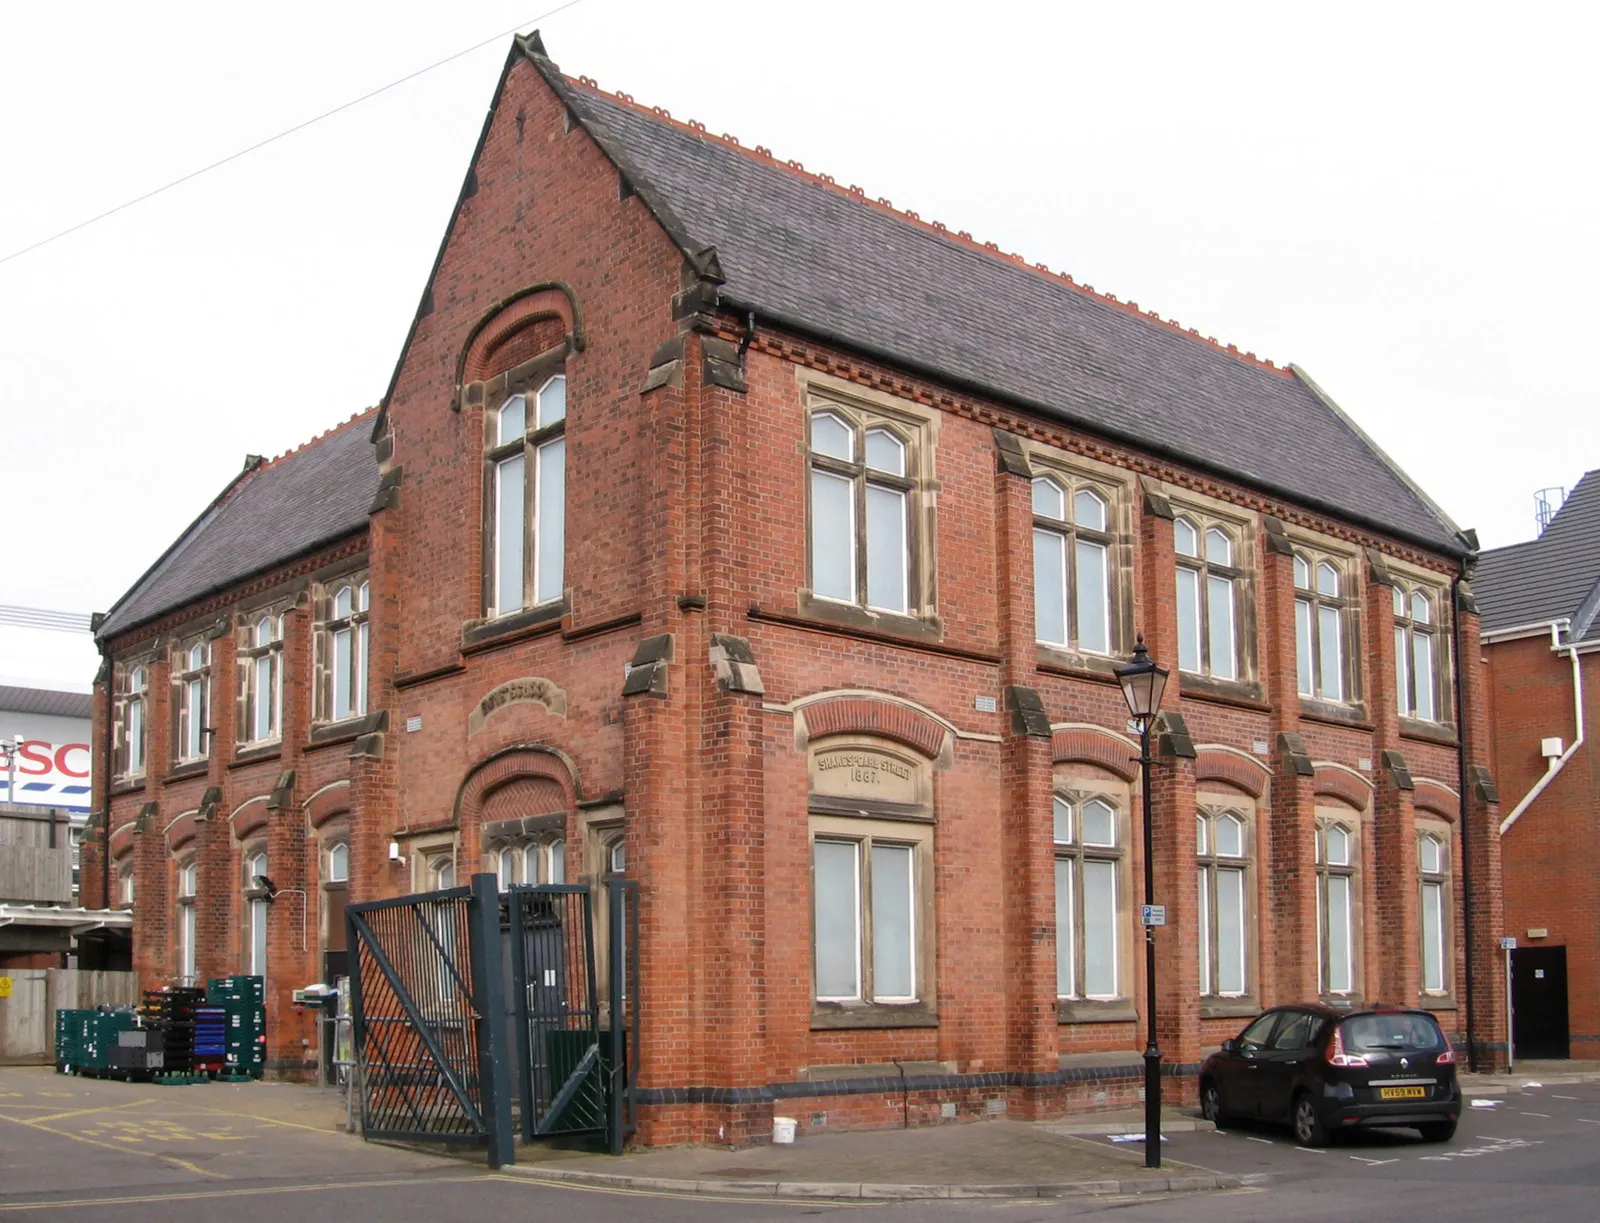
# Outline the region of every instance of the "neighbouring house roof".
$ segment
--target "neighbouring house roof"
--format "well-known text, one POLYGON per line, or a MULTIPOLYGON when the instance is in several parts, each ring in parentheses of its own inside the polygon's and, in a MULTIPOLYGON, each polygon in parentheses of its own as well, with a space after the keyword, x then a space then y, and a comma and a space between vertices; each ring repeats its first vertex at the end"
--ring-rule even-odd
POLYGON ((90 719, 92 710, 92 694, 0 684, 0 711, 45 716, 90 719))
POLYGON ((1599 468, 1584 475, 1542 533, 1534 540, 1483 552, 1471 583, 1480 609, 1482 630, 1487 633, 1568 618, 1571 622, 1571 641, 1600 641, 1600 472, 1599 468))
POLYGON ((363 422, 371 419, 371 411, 355 417, 299 448, 271 461, 250 460, 244 470, 114 606, 96 631, 102 641, 366 527, 380 474, 363 422))
POLYGON ((535 34, 518 44, 687 255, 715 247, 724 305, 967 388, 1014 402, 1075 426, 1189 463, 1451 554, 1467 552, 1454 523, 1303 374, 1220 345, 1058 275, 928 223, 758 151, 560 74, 535 34))

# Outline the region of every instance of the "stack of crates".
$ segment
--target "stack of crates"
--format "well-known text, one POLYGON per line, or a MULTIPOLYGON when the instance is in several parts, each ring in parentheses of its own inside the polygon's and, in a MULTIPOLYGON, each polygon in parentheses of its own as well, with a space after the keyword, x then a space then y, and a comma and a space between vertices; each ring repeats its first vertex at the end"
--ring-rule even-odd
POLYGON ((209 1003, 195 1008, 194 1060, 196 1070, 215 1075, 224 1074, 226 1069, 228 1020, 225 1006, 209 1003))
POLYGON ((108 1050, 108 1069, 119 1076, 131 1079, 144 1079, 167 1073, 165 1061, 165 1033, 154 1028, 136 1028, 119 1032, 115 1045, 108 1050))
POLYGON ((225 1076, 232 1078, 261 1078, 264 1066, 265 1034, 264 980, 261 976, 242 975, 209 980, 206 1001, 223 1008, 226 1019, 225 1054, 225 1076))
POLYGON ((143 1026, 158 1031, 163 1039, 161 1067, 147 1066, 148 1070, 167 1076, 187 1077, 195 1074, 195 1011, 205 1000, 205 995, 198 989, 182 987, 167 987, 162 989, 145 991, 139 1014, 143 1026))
POLYGON ((65 1009, 57 1011, 55 1061, 58 1072, 102 1076, 112 1067, 112 1050, 119 1047, 119 1034, 136 1029, 139 1019, 131 1009, 103 1007, 94 1009, 65 1009))

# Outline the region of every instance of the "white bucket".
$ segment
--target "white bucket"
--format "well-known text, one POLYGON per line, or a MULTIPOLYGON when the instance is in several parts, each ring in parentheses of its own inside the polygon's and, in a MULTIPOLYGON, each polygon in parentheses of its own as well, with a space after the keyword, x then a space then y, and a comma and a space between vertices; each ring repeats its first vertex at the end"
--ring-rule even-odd
POLYGON ((797 1128, 797 1122, 794 1118, 774 1116, 773 1121, 773 1143, 778 1144, 792 1144, 795 1140, 797 1128))

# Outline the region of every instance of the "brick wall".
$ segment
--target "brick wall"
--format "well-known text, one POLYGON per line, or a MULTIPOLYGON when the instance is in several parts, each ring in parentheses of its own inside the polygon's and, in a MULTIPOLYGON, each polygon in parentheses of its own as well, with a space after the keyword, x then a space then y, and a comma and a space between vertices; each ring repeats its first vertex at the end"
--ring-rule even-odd
MULTIPOLYGON (((293 788, 256 807, 279 884, 313 889, 321 822, 348 812, 354 901, 411 891, 411 868, 389 865, 386 845, 454 845, 458 881, 487 866, 481 826, 495 787, 538 776, 565 796, 569 881, 595 871, 586 826, 623 815, 628 872, 640 882, 643 1141, 755 1141, 777 1110, 812 1124, 918 1124, 1010 1113, 1033 1116, 1133 1101, 1144 1029, 1142 797, 1124 705, 1107 661, 1043 651, 1034 643, 1029 452, 1089 467, 1116 490, 1119 653, 1141 632, 1171 678, 1152 776, 1155 895, 1169 919, 1156 934, 1158 1035, 1180 1096, 1204 1051, 1243 1025, 1239 1012, 1316 992, 1314 811, 1341 802, 1362 829, 1360 995, 1415 1002, 1419 989, 1414 779, 1456 785, 1454 730, 1405 728, 1394 714, 1388 587, 1366 548, 1449 582, 1453 561, 857 357, 708 307, 713 277, 678 251, 528 63, 511 66, 382 419, 376 452, 389 484, 366 539, 372 594, 371 705, 388 713, 387 729, 332 748, 309 742, 307 617, 290 615, 288 716, 298 724, 278 759, 244 764, 215 755, 204 777, 151 780, 113 800, 114 832, 151 801, 161 814, 131 837, 139 873, 138 966, 148 980, 172 972, 169 822, 220 788, 215 816, 194 826, 211 967, 238 963, 243 919, 237 811, 293 767, 293 788), (812 1015, 810 758, 833 735, 893 744, 931 793, 932 976, 919 1003, 937 1022, 838 1027, 812 1015), (934 620, 918 626, 821 607, 807 592, 806 388, 918 422, 933 474, 923 491, 934 620), (562 343, 568 381, 565 602, 550 615, 483 624, 484 418, 499 378, 562 343), (1125 808, 1121 1002, 1075 1015, 1057 1013, 1051 790, 1069 773, 1115 790, 1125 808), (1239 620, 1258 673, 1233 687, 1179 677, 1172 498, 1222 506, 1239 518, 1253 601, 1239 620), (1267 543, 1266 517, 1345 548, 1359 577, 1360 704, 1342 712, 1303 708, 1294 690, 1294 581, 1289 553, 1267 543), (1246 1000, 1200 1000, 1194 818, 1199 792, 1252 810, 1251 886, 1256 928, 1246 1000), (735 641, 754 661, 737 673, 712 661, 735 641), (515 680, 540 699, 484 701, 515 680), (881 1066, 916 1083, 880 1090, 881 1066)), ((271 997, 282 1014, 285 990, 317 974, 287 895, 271 907, 271 997)), ((1486 893, 1498 887, 1490 801, 1467 809, 1486 893)), ((303 1026, 279 1025, 269 1051, 283 1069, 297 1069, 303 1026)), ((1477 689, 1470 689, 1468 728, 1482 746, 1477 689)), ((1485 1007, 1478 1037, 1493 1042, 1501 1018, 1485 1007)), ((1479 904, 1473 939, 1482 941, 1495 912, 1479 904)), ((156 662, 151 691, 166 701, 166 663, 156 662)), ((165 704, 150 711, 153 732, 168 734, 165 704)))

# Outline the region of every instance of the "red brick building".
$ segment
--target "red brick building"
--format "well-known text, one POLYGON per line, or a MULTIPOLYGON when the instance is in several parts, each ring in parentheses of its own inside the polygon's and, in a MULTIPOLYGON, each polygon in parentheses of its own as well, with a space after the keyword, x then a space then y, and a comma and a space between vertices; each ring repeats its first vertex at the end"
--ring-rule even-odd
MULTIPOLYGON (((1142 635, 1171 674, 1154 783, 1161 1047, 1180 1076, 1262 1005, 1309 997, 1422 1001, 1493 1054, 1504 1034, 1497 994, 1468 988, 1495 972, 1500 863, 1479 670, 1476 612, 1459 580, 1472 553, 1465 538, 1301 371, 1234 350, 994 247, 559 71, 535 38, 516 43, 389 390, 376 414, 245 476, 99 626, 111 665, 99 712, 118 736, 110 818, 113 879, 132 869, 142 970, 154 979, 179 973, 183 921, 195 922, 198 972, 244 967, 252 936, 248 861, 263 845, 274 882, 310 893, 305 951, 293 903, 263 906, 271 998, 320 974, 318 912, 495 868, 511 879, 597 879, 622 870, 641 884, 642 1140, 657 1142, 762 1136, 777 1110, 809 1127, 919 1124, 991 1114, 1049 1115, 1137 1098, 1144 994, 1137 963, 1141 828, 1127 712, 1111 672, 1142 635), (254 697, 279 639, 284 700, 276 723, 254 697), (128 770, 130 711, 140 701, 143 773, 128 770), (210 700, 200 741, 183 703, 210 700)), ((296 1066, 301 1033, 279 1021, 271 1056, 296 1066)))
POLYGON ((1518 1057, 1600 1057, 1600 896, 1596 889, 1596 857, 1586 850, 1600 833, 1600 756, 1588 725, 1600 708, 1600 471, 1591 471, 1579 483, 1537 539, 1482 553, 1476 585, 1482 612, 1494 771, 1505 798, 1501 822, 1506 934, 1519 940, 1512 954, 1515 1050, 1518 1057))

